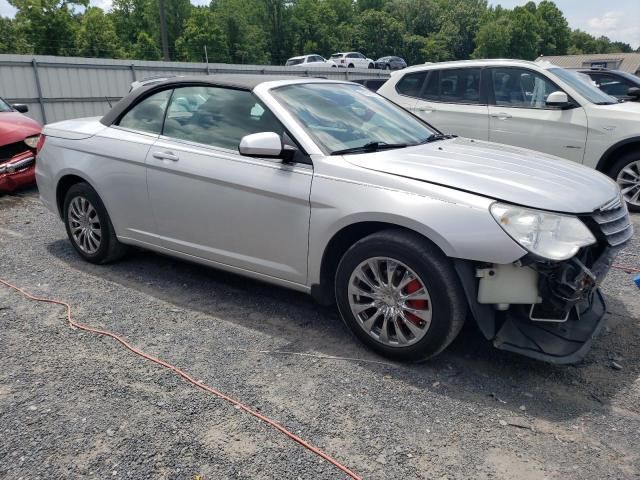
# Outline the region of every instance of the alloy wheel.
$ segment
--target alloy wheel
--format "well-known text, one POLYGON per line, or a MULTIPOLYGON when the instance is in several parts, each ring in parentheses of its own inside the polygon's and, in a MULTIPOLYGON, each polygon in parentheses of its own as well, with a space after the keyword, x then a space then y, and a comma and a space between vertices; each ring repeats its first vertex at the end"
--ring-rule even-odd
POLYGON ((425 284, 413 270, 400 261, 386 257, 374 257, 361 262, 351 274, 348 289, 348 296, 350 308, 360 327, 373 338, 384 345, 396 347, 404 347, 416 343, 425 336, 431 324, 432 316, 431 299, 425 284))
POLYGON ((87 198, 80 196, 75 196, 69 204, 68 215, 69 228, 74 241, 79 248, 85 253, 91 255, 95 254, 99 250, 102 239, 102 231, 99 217, 95 208, 87 198))
POLYGON ((640 207, 640 160, 637 160, 630 163, 620 170, 616 180, 626 201, 633 206, 640 207))

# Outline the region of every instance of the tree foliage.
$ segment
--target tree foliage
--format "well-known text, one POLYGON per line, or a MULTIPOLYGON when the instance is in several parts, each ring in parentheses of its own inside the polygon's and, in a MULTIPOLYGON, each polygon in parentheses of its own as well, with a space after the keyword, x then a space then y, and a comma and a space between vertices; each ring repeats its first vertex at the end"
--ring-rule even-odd
MULTIPOLYGON (((512 9, 490 6, 487 0, 211 0, 208 6, 194 6, 187 0, 164 0, 167 23, 168 50, 172 60, 204 61, 206 48, 209 62, 280 64, 293 55, 316 53, 327 56, 336 51, 358 50, 372 58, 388 55, 403 56, 409 64, 457 59, 498 57, 532 59, 544 55, 632 52, 631 45, 570 28, 563 14, 553 1, 530 2, 512 9)), ((113 0, 111 10, 107 13, 96 7, 89 7, 89 0, 7 0, 18 10, 14 19, 0 18, 0 53, 16 53, 87 56, 156 60, 161 58, 160 15, 158 0, 113 0)))

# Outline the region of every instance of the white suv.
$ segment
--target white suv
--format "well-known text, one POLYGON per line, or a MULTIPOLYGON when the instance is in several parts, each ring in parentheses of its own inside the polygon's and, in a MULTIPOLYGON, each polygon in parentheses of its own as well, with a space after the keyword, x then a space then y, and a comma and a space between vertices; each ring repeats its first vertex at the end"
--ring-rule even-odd
POLYGON ((358 52, 339 52, 331 55, 330 59, 336 63, 338 67, 347 68, 364 68, 373 69, 375 66, 375 61, 358 52))
POLYGON ((313 54, 294 57, 287 60, 285 66, 289 67, 308 68, 326 68, 337 67, 336 63, 331 60, 327 60, 323 57, 319 55, 313 54))
POLYGON ((630 102, 622 103, 596 88, 584 74, 560 68, 547 62, 533 62, 514 60, 474 60, 468 61, 446 62, 412 67, 395 73, 377 92, 411 111, 444 132, 472 138, 517 146, 536 150, 578 162, 601 171, 616 179, 631 210, 640 211, 640 104, 630 102))

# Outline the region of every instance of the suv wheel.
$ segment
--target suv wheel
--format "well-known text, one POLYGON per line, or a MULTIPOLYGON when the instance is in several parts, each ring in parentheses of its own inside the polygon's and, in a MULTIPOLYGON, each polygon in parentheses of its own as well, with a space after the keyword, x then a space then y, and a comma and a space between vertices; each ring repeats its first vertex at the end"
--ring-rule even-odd
POLYGON ((339 264, 336 275, 336 299, 342 317, 346 324, 359 339, 382 355, 401 361, 421 361, 437 355, 453 341, 462 327, 467 311, 467 305, 459 280, 448 259, 432 244, 414 233, 389 230, 370 235, 354 244, 345 254, 339 264))
POLYGON ((621 157, 611 168, 608 173, 618 184, 626 201, 629 211, 640 212, 640 151, 634 151, 621 157))
POLYGON ((113 226, 105 207, 95 190, 88 184, 83 182, 73 185, 66 194, 64 202, 64 220, 67 233, 73 246, 83 259, 91 263, 100 264, 109 262, 121 257, 126 251, 126 247, 117 240, 113 226))
POLYGON ((349 65, 348 63, 348 68, 354 68, 354 64, 350 63, 349 65))
POLYGON ((373 63, 369 63, 368 65, 368 69, 372 69, 374 68, 374 64, 373 63))

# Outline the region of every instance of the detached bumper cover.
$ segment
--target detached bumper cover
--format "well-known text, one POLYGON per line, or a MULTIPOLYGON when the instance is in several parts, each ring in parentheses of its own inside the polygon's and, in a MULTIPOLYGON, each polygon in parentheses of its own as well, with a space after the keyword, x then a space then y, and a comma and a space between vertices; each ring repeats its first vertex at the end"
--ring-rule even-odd
POLYGON ((0 164, 0 192, 4 193, 8 192, 12 192, 20 188, 35 184, 35 154, 29 151, 17 155, 8 160, 0 164))

